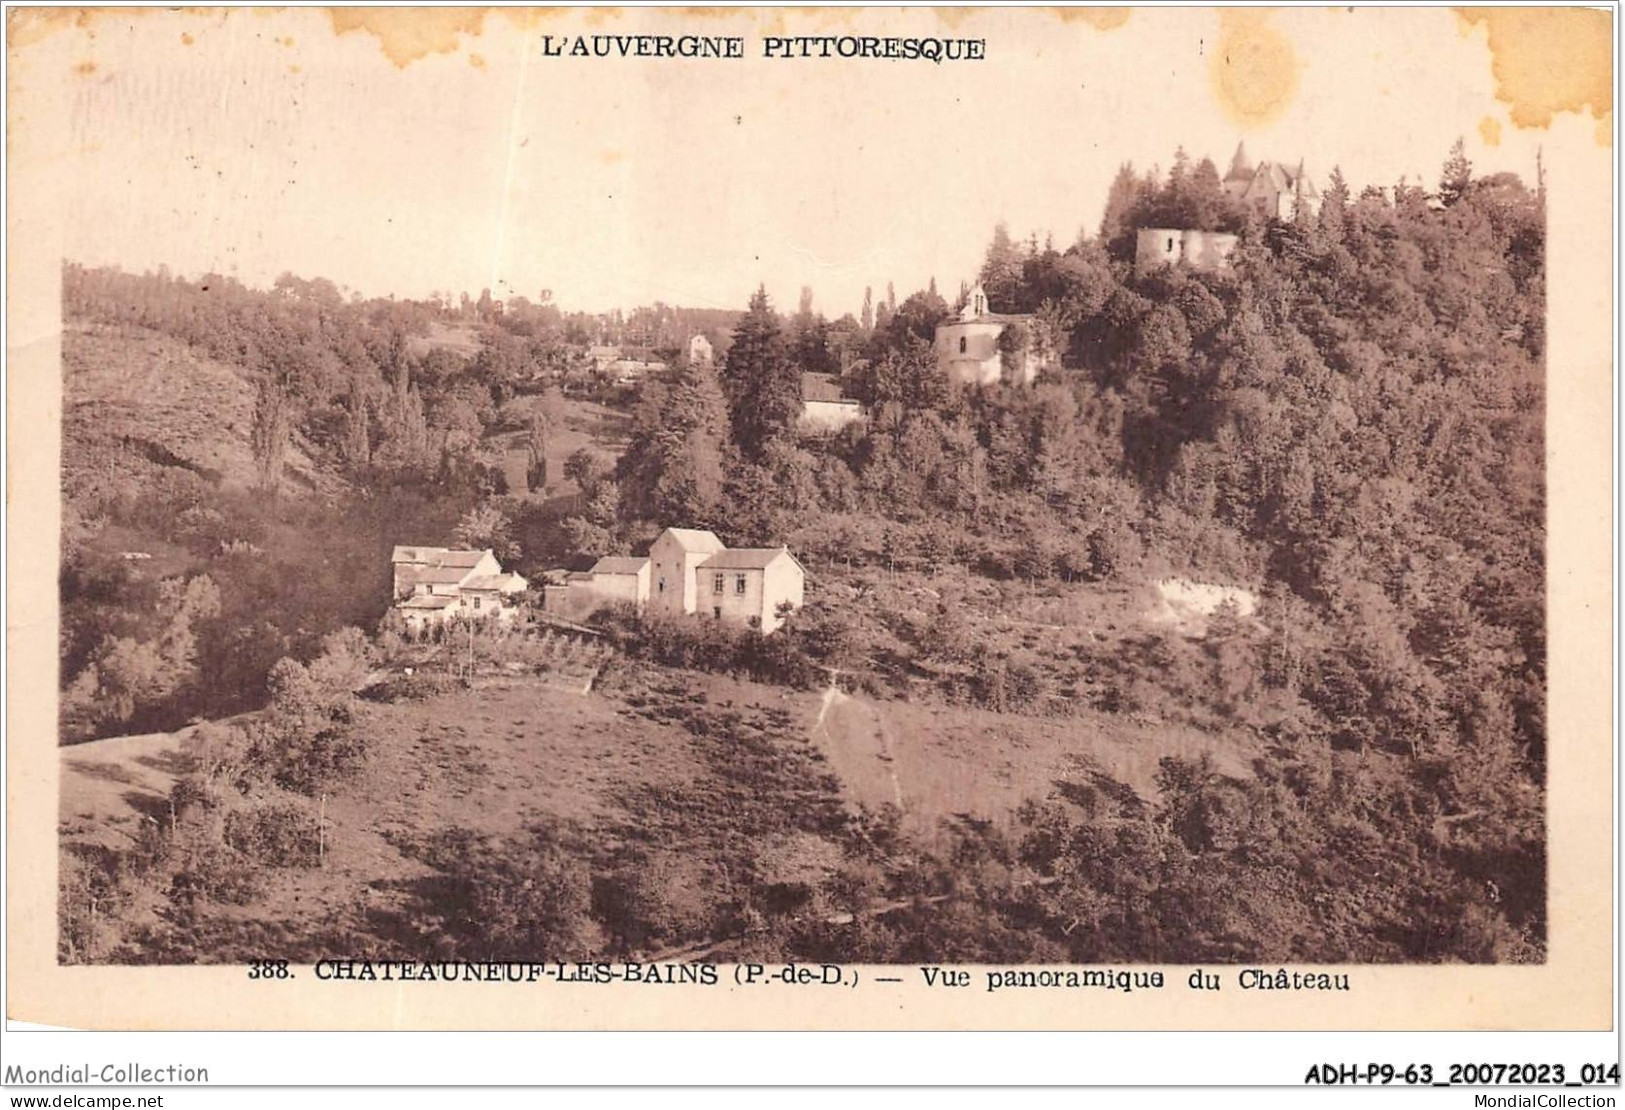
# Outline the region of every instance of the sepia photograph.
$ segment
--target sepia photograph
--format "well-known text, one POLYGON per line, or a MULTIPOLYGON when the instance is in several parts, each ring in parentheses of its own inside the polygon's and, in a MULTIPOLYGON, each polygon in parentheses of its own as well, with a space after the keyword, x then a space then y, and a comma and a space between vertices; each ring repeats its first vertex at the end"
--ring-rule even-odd
MULTIPOLYGON (((42 305, 54 319, 49 528, 31 531, 54 576, 34 585, 56 617, 37 638, 39 729, 7 739, 45 761, 55 822, 30 865, 55 871, 51 958, 58 967, 228 967, 325 983, 498 978, 705 987, 737 982, 732 967, 847 968, 1045 1002, 1041 988, 1087 988, 1092 998, 1203 985, 1195 964, 1236 992, 1357 992, 1361 968, 1546 965, 1554 953, 1553 774, 1610 776, 1605 649, 1601 720, 1557 738, 1553 723, 1553 406, 1608 407, 1608 369, 1553 370, 1549 238, 1582 166, 1611 166, 1611 15, 1579 9, 1252 9, 533 11, 196 8, 9 12, 13 114, 48 80, 60 124, 32 151, 60 175, 42 305), (1519 93, 1517 44, 1567 42, 1574 90, 1519 93)), ((1608 514, 1606 468, 1573 496, 1608 514)), ((1607 824, 1595 879, 1609 933, 1607 824)))

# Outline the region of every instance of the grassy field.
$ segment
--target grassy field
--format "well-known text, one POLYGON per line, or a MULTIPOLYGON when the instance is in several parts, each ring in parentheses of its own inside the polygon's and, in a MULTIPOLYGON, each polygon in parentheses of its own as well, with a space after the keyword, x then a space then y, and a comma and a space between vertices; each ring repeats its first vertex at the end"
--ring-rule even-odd
POLYGON ((142 822, 166 816, 170 793, 179 777, 192 767, 182 750, 183 733, 155 733, 112 738, 61 748, 59 819, 65 843, 101 846, 113 851, 125 851, 136 842, 142 822))
POLYGON ((1156 797, 1155 779, 1160 759, 1171 756, 1190 759, 1210 756, 1219 772, 1238 778, 1250 774, 1250 759, 1258 750, 1250 738, 1239 734, 1213 735, 1183 725, 1138 723, 1096 713, 1065 719, 994 713, 967 707, 868 701, 836 693, 829 711, 812 731, 849 794, 869 805, 898 804, 909 828, 928 842, 935 841, 945 820, 966 817, 1004 825, 1021 802, 1043 798, 1070 785, 1109 780, 1152 802, 1156 797))
MULTIPOLYGON (((256 391, 254 380, 240 369, 206 357, 184 342, 140 328, 68 323, 63 332, 63 454, 65 487, 79 495, 102 486, 112 491, 129 487, 131 475, 152 474, 166 467, 187 470, 223 489, 248 489, 257 482, 250 442, 256 391)), ((335 480, 314 467, 297 434, 290 446, 285 480, 294 488, 328 489, 335 480)))
MULTIPOLYGON (((562 398, 562 421, 550 431, 546 442, 547 496, 571 496, 579 492, 574 483, 564 477, 564 464, 571 455, 582 448, 591 448, 611 463, 625 450, 629 421, 625 414, 600 404, 580 398, 562 398)), ((543 403, 539 394, 527 394, 515 398, 506 405, 501 416, 508 425, 524 429, 528 424, 533 410, 543 403)), ((487 444, 495 449, 522 448, 528 443, 528 433, 525 429, 495 433, 487 444)))
MULTIPOLYGON (((450 878, 434 847, 450 835, 518 845, 538 826, 572 829, 594 875, 629 866, 650 871, 697 901, 657 946, 706 940, 715 900, 796 884, 815 885, 862 861, 854 855, 852 832, 891 808, 914 841, 936 852, 949 846, 948 826, 965 819, 1007 827, 1017 806, 1083 785, 1125 789, 1154 800, 1157 763, 1164 755, 1211 756, 1220 772, 1244 777, 1254 751, 1250 739, 1097 714, 1061 719, 767 686, 724 676, 660 668, 616 659, 592 686, 567 668, 545 676, 492 667, 472 688, 384 704, 358 702, 356 726, 369 740, 363 771, 316 800, 325 827, 321 867, 270 869, 262 892, 244 905, 210 904, 179 922, 160 891, 141 891, 121 914, 125 959, 230 961, 252 953, 302 957, 433 952, 438 911, 433 894, 450 878)), ((127 852, 139 839, 143 822, 165 822, 170 788, 190 768, 179 735, 153 734, 62 749, 63 846, 78 855, 127 852)))
POLYGON ((446 323, 438 320, 430 321, 428 334, 411 337, 407 345, 408 352, 414 355, 422 355, 434 350, 446 350, 461 357, 470 358, 479 353, 481 345, 478 329, 475 325, 467 323, 446 323))

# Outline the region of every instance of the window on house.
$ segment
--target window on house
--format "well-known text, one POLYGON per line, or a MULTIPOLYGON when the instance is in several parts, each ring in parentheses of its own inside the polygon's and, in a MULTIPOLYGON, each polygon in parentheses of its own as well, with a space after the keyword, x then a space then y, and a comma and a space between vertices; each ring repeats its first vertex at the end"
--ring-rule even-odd
POLYGON ((719 595, 724 593, 724 580, 725 576, 722 574, 715 574, 713 578, 713 593, 719 595))
POLYGON ((1174 239, 1170 236, 1167 240, 1167 245, 1166 250, 1170 253, 1174 250, 1174 239))
POLYGON ((658 580, 657 587, 657 592, 663 593, 665 586, 665 580, 663 576, 658 580))
POLYGON ((959 340, 959 352, 962 354, 966 353, 967 349, 967 338, 962 336, 959 340))
POLYGON ((714 606, 713 611, 714 619, 720 620, 722 615, 722 610, 720 606, 714 606))
POLYGON ((735 578, 735 595, 744 595, 746 591, 747 576, 743 574, 738 574, 735 578))
POLYGON ((481 600, 478 596, 473 599, 473 608, 477 610, 481 608, 481 600))

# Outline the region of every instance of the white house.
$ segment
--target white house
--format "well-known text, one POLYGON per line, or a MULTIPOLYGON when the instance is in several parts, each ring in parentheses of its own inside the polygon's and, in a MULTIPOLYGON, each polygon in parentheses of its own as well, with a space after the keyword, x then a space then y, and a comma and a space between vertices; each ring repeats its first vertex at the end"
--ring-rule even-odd
POLYGON ((710 364, 714 358, 714 348, 704 334, 696 334, 688 342, 688 359, 691 364, 710 364))
POLYGON ((785 547, 776 548, 724 549, 709 557, 697 568, 696 579, 702 615, 759 628, 765 634, 775 631, 783 622, 781 607, 800 608, 804 598, 804 569, 785 547))
POLYGON ((710 556, 725 549, 722 543, 711 531, 675 528, 666 528, 651 546, 649 556, 652 564, 650 604, 652 611, 672 615, 692 614, 696 611, 697 597, 695 569, 710 556))
POLYGON ((641 611, 672 617, 699 616, 760 628, 765 635, 782 626, 781 606, 799 607, 803 603, 805 570, 786 548, 728 548, 710 531, 668 527, 654 542, 647 557, 604 557, 591 570, 569 575, 562 583, 544 588, 544 603, 549 612, 576 618, 617 601, 631 603, 641 611))
POLYGON ((414 629, 453 618, 476 619, 509 619, 517 612, 517 599, 524 594, 529 582, 518 574, 505 572, 491 550, 461 550, 436 547, 397 546, 392 551, 394 610, 414 629))

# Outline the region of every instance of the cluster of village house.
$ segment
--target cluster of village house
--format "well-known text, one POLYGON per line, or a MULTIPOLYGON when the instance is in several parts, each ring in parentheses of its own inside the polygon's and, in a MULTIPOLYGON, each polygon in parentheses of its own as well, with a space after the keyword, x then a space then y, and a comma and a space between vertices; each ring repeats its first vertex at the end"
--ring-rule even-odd
MULTIPOLYGON (((561 618, 580 618, 608 605, 627 604, 640 612, 671 616, 695 615, 772 632, 782 626, 785 613, 802 605, 806 572, 787 548, 727 548, 712 531, 669 527, 654 542, 647 557, 601 557, 589 571, 552 573, 543 590, 543 610, 561 618)), ((521 575, 503 572, 492 551, 398 546, 393 553, 395 612, 415 631, 452 619, 511 620, 529 583, 521 575)))
POLYGON ((394 588, 394 611, 415 631, 453 618, 509 620, 516 613, 529 582, 517 573, 505 572, 491 550, 462 550, 440 547, 396 546, 392 553, 394 588))

